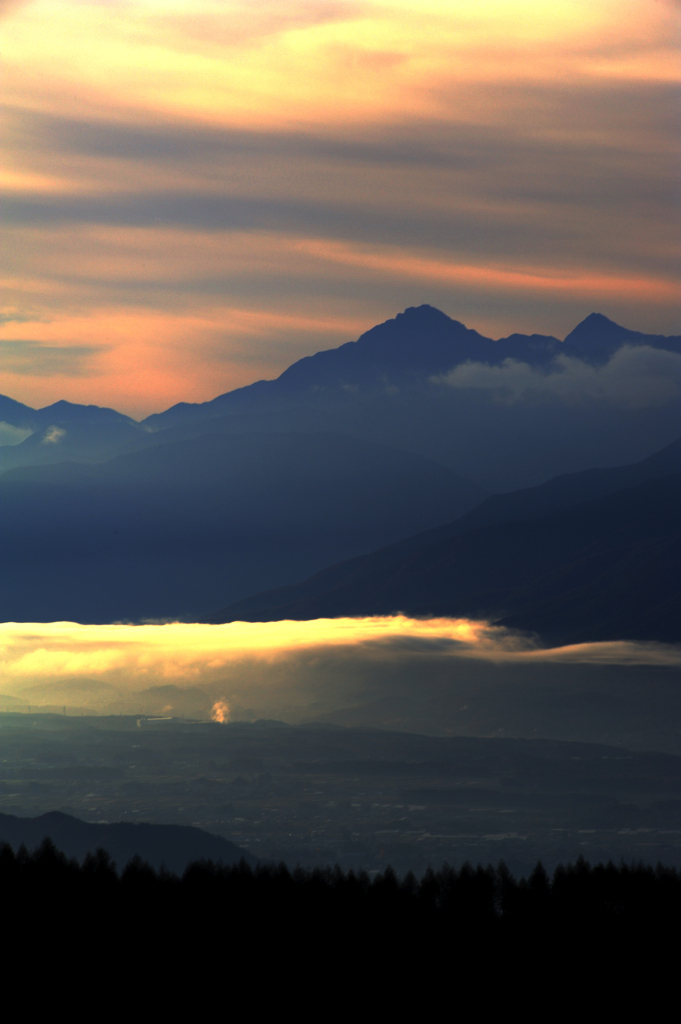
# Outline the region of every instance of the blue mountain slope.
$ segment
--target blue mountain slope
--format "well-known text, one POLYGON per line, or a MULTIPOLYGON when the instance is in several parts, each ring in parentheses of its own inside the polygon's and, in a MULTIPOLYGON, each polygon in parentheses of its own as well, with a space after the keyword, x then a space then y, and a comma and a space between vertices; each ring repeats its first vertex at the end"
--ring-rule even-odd
POLYGON ((514 334, 496 341, 484 336, 428 305, 409 308, 394 318, 372 328, 354 342, 301 359, 284 371, 275 381, 264 381, 221 395, 209 402, 197 404, 181 403, 144 421, 147 426, 160 429, 193 417, 218 416, 271 402, 310 394, 313 389, 332 389, 358 387, 381 387, 425 380, 432 376, 442 374, 467 361, 498 365, 508 358, 524 362, 534 367, 545 367, 560 353, 601 365, 623 344, 645 345, 681 352, 681 338, 642 334, 619 326, 601 314, 591 314, 561 342, 553 336, 514 334))
POLYGON ((262 588, 294 582, 336 560, 364 552, 447 519, 476 505, 485 493, 444 466, 404 452, 336 435, 216 434, 158 446, 95 465, 71 463, 14 469, 0 478, 1 529, 0 534, 0 620, 43 621, 66 619, 87 622, 202 615, 230 594, 233 600, 262 588))
POLYGON ((681 440, 637 465, 562 476, 534 489, 492 497, 453 523, 421 534, 371 554, 329 568, 299 585, 257 595, 227 608, 211 621, 292 619, 405 612, 417 615, 453 615, 502 619, 506 625, 537 631, 546 639, 559 642, 628 638, 680 641, 679 611, 681 592, 681 440))

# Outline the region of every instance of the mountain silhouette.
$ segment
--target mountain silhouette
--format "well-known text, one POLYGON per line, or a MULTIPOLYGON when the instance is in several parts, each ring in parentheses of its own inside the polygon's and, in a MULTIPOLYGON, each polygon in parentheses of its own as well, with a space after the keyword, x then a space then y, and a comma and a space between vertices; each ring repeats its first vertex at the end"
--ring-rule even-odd
POLYGON ((557 479, 535 489, 490 498, 454 523, 408 539, 367 556, 336 565, 297 586, 258 595, 227 608, 211 621, 290 619, 397 613, 491 618, 509 626, 538 632, 548 643, 625 638, 681 641, 678 611, 681 594, 681 441, 650 458, 635 466, 593 471, 557 479))
POLYGON ((564 352, 580 359, 595 363, 605 363, 623 344, 643 345, 681 353, 681 337, 675 336, 650 335, 625 328, 617 324, 602 314, 592 312, 564 338, 564 352))
POLYGON ((109 408, 59 401, 38 411, 33 409, 0 395, 0 422, 32 433, 19 443, 0 446, 0 473, 19 466, 54 463, 70 460, 85 462, 97 462, 120 453, 127 448, 144 446, 149 443, 149 433, 131 418, 109 408))
POLYGON ((381 387, 387 380, 396 385, 411 380, 425 380, 431 376, 442 374, 467 361, 498 365, 508 358, 543 368, 560 353, 597 363, 605 362, 622 344, 633 343, 681 352, 681 338, 642 334, 621 327, 601 314, 591 314, 561 341, 552 336, 514 334, 496 341, 468 328, 432 306, 425 304, 418 307, 409 307, 404 312, 364 333, 357 341, 298 360, 273 381, 259 381, 249 386, 219 396, 209 402, 197 404, 179 403, 163 413, 150 416, 143 423, 155 429, 180 422, 184 418, 222 415, 228 411, 242 411, 246 405, 259 405, 264 401, 304 394, 311 390, 358 386, 381 387))
POLYGON ((225 839, 193 826, 165 825, 142 823, 89 823, 55 810, 31 819, 0 813, 0 843, 7 843, 16 851, 22 844, 29 850, 36 849, 45 838, 50 838, 58 849, 69 857, 82 861, 88 853, 95 853, 98 848, 106 849, 120 871, 136 856, 157 869, 163 867, 180 875, 192 861, 207 860, 229 864, 235 864, 242 860, 254 865, 255 859, 248 852, 225 839))
MULTIPOLYGON (((533 486, 558 474, 582 470, 594 465, 617 465, 643 458, 678 437, 681 393, 681 338, 643 334, 617 325, 602 314, 592 313, 562 341, 548 335, 514 333, 497 340, 488 338, 429 305, 410 308, 366 332, 356 341, 298 360, 275 380, 257 382, 200 404, 181 403, 138 424, 112 410, 60 402, 39 411, 0 397, 0 419, 11 426, 34 431, 25 441, 0 447, 0 472, 16 467, 65 461, 96 462, 143 448, 190 439, 208 433, 332 433, 397 448, 441 463, 490 492, 508 491, 533 486), (515 387, 519 367, 525 390, 515 387), (616 356, 619 361, 611 373, 608 360, 616 356), (464 378, 451 379, 457 367, 464 378), (636 358, 643 345, 647 355, 636 358)), ((4 437, 21 441, 9 431, 4 437)))

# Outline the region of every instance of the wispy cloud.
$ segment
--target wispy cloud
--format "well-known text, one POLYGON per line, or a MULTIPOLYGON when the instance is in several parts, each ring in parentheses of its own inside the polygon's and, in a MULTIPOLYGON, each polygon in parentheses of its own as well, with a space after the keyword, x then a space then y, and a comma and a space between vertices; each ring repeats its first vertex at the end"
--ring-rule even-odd
POLYGON ((48 427, 40 443, 44 445, 51 445, 58 444, 68 432, 64 429, 53 425, 48 427))
POLYGON ((101 352, 100 348, 92 346, 64 345, 49 345, 38 340, 24 339, 0 339, 0 373, 44 377, 65 376, 69 377, 90 375, 92 371, 89 361, 101 352))
MULTIPOLYGON (((179 0, 174 4, 51 1, 4 6, 5 106, 4 214, 11 237, 6 263, 11 305, 61 322, 70 338, 108 338, 117 350, 109 360, 86 364, 99 373, 89 400, 121 405, 139 415, 183 399, 206 399, 245 382, 242 353, 230 361, 231 335, 227 327, 222 363, 187 381, 173 346, 200 304, 211 321, 234 307, 250 315, 324 316, 338 325, 316 337, 251 335, 249 362, 256 378, 280 372, 296 357, 341 340, 348 318, 366 328, 409 305, 427 301, 495 337, 519 330, 564 334, 593 306, 639 330, 678 331, 678 290, 675 284, 677 144, 675 6, 630 0, 625 19, 616 0, 496 1, 474 6, 464 0, 314 0, 282 4, 267 0, 179 0), (126 401, 117 369, 130 361, 129 343, 115 325, 139 315, 156 324, 135 343, 138 394, 126 401), (228 256, 237 243, 260 258, 232 266, 228 256), (169 337, 169 359, 159 359, 159 338, 169 337)), ((0 387, 35 405, 62 397, 82 400, 83 366, 47 395, 44 374, 2 375, 0 387)), ((202 330, 183 334, 189 366, 201 363, 205 338, 202 330)), ((55 341, 47 328, 31 337, 55 341)))
POLYGON ((32 429, 18 427, 0 420, 0 446, 11 446, 19 444, 33 433, 32 429))
POLYGON ((456 367, 447 374, 433 379, 433 383, 445 385, 454 389, 479 389, 491 392, 498 402, 513 404, 523 401, 550 400, 572 405, 596 401, 609 403, 633 409, 667 405, 681 399, 681 354, 645 346, 636 347, 624 346, 603 366, 595 366, 562 354, 557 357, 548 372, 513 359, 506 359, 499 367, 470 361, 456 367))

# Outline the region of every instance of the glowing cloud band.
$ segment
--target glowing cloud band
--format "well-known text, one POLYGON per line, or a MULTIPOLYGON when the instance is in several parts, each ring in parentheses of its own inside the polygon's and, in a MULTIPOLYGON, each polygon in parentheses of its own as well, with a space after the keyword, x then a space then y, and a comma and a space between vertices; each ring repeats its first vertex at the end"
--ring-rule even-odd
POLYGON ((444 619, 416 620, 399 616, 356 619, 322 619, 304 622, 232 623, 221 625, 189 624, 84 626, 73 623, 7 623, 0 625, 0 710, 65 709, 82 713, 162 713, 215 719, 273 717, 300 722, 364 701, 392 686, 415 695, 435 684, 452 689, 463 679, 485 687, 501 668, 530 671, 550 665, 681 668, 681 649, 670 645, 623 642, 585 644, 545 650, 537 647, 529 639, 483 622, 444 619))

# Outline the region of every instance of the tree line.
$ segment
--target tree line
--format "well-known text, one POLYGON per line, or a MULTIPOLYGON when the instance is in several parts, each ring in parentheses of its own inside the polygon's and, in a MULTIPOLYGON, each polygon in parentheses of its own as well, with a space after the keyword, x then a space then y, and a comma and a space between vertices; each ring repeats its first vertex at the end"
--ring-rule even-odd
POLYGON ((15 852, 9 844, 0 845, 0 893, 6 917, 13 905, 75 909, 107 905, 114 907, 156 905, 198 914, 214 911, 218 906, 232 918, 270 913, 275 915, 295 907, 296 915, 340 919, 346 915, 405 922, 427 921, 448 926, 455 922, 470 929, 502 933, 530 927, 613 926, 618 927, 660 925, 678 921, 681 908, 681 875, 676 868, 638 864, 600 864, 593 866, 580 857, 575 863, 557 867, 551 878, 539 862, 528 878, 515 879, 505 865, 454 868, 446 864, 439 870, 428 869, 419 880, 410 872, 401 880, 390 867, 379 873, 344 871, 339 868, 290 869, 284 864, 226 865, 205 861, 192 862, 180 877, 164 869, 156 870, 136 856, 119 872, 107 852, 101 849, 86 856, 82 863, 61 853, 48 838, 31 853, 23 845, 15 852))
POLYGON ((201 991, 239 993, 236 1005, 281 1010, 287 999, 295 1012, 356 1012, 359 1005, 379 1016, 391 1011, 436 1014, 446 998, 468 1012, 542 1005, 543 994, 551 989, 552 1006, 606 999, 609 1008, 643 994, 650 1010, 675 983, 678 965, 681 875, 675 868, 578 862, 558 867, 550 878, 540 863, 527 878, 515 879, 505 867, 450 866, 400 878, 390 868, 372 875, 335 868, 289 869, 286 865, 191 863, 181 876, 155 869, 136 857, 119 872, 105 850, 88 855, 81 863, 65 856, 47 839, 34 852, 0 846, 0 957, 6 978, 33 988, 37 976, 60 989, 89 977, 119 1006, 134 997, 151 1012, 195 1011, 201 991))

